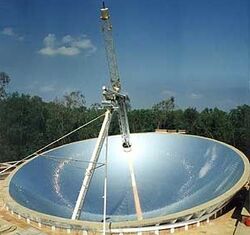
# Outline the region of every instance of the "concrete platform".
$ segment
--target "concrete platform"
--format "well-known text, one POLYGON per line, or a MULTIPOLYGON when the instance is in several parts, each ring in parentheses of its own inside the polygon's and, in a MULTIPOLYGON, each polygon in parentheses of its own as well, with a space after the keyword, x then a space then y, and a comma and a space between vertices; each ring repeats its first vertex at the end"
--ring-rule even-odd
MULTIPOLYGON (((250 227, 246 226, 240 222, 240 215, 235 216, 235 212, 239 209, 235 207, 232 208, 224 208, 230 210, 225 213, 221 215, 218 215, 218 218, 212 218, 208 221, 203 222, 199 224, 192 225, 187 228, 181 228, 173 230, 165 230, 159 231, 159 235, 171 234, 184 235, 190 234, 193 235, 205 235, 203 234, 212 235, 250 235, 250 227)), ((0 234, 31 235, 37 235, 52 234, 56 235, 71 234, 75 235, 82 234, 87 235, 86 232, 61 231, 56 228, 39 228, 36 223, 35 225, 31 221, 29 225, 24 219, 19 219, 14 213, 13 215, 3 207, 3 204, 0 198, 0 234), (5 227, 6 231, 3 230, 5 227)), ((153 234, 158 235, 153 232, 149 233, 149 232, 144 235, 147 235, 153 234)), ((95 233, 88 233, 89 234, 97 234, 95 233)), ((1 180, 0 183, 1 186, 1 180)), ((141 235, 145 234, 143 233, 141 235)))

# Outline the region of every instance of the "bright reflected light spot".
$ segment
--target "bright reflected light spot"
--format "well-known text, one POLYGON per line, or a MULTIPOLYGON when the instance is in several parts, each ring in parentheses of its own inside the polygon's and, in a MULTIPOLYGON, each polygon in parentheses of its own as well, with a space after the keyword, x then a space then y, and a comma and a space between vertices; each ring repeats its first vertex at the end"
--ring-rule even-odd
POLYGON ((205 155, 208 159, 200 170, 199 173, 199 178, 203 178, 206 174, 207 175, 209 171, 213 168, 214 162, 217 158, 216 147, 215 145, 211 148, 209 148, 205 155))
POLYGON ((138 156, 138 150, 137 152, 135 146, 134 146, 130 148, 129 147, 129 151, 123 151, 123 156, 128 160, 132 162, 136 159, 136 156, 138 156))
POLYGON ((64 169, 65 165, 69 163, 71 159, 67 159, 69 160, 64 160, 61 162, 60 163, 57 167, 54 172, 53 179, 55 191, 59 198, 70 208, 72 208, 72 206, 70 202, 66 199, 64 197, 61 191, 61 184, 60 179, 62 170, 64 169))
POLYGON ((123 148, 123 151, 126 152, 130 152, 132 149, 132 147, 126 147, 128 148, 123 148))

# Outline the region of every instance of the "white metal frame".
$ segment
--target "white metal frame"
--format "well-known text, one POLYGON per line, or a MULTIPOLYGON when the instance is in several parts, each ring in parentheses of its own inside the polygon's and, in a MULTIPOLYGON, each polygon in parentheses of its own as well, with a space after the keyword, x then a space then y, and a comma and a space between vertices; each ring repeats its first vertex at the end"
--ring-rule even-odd
POLYGON ((99 158, 100 154, 105 138, 108 133, 109 127, 111 121, 112 115, 112 111, 109 109, 106 110, 105 116, 99 135, 93 152, 88 166, 85 172, 85 176, 78 196, 73 212, 71 219, 74 220, 79 219, 83 205, 88 189, 91 180, 93 176, 96 165, 99 158))

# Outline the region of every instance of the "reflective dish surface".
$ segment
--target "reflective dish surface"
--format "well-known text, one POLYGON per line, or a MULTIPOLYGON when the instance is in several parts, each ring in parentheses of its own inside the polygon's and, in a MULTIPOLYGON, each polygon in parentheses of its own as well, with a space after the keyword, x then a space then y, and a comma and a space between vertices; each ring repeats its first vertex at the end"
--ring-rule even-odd
MULTIPOLYGON (((121 146, 121 136, 112 136, 108 138, 108 170, 107 203, 107 220, 114 222, 136 220, 136 215, 128 159, 132 160, 134 169, 137 187, 144 219, 162 216, 183 211, 208 202, 222 195, 233 187, 240 179, 244 171, 244 162, 237 152, 232 148, 222 143, 209 139, 194 136, 175 134, 149 133, 131 134, 132 150, 129 152, 124 152, 121 146)), ((67 218, 71 217, 87 166, 97 139, 90 139, 65 145, 48 151, 28 162, 15 173, 10 182, 9 193, 14 200, 23 206, 36 211, 51 215, 67 218)), ((104 145, 84 203, 80 219, 91 221, 102 221, 103 213, 103 194, 105 147, 104 145)))

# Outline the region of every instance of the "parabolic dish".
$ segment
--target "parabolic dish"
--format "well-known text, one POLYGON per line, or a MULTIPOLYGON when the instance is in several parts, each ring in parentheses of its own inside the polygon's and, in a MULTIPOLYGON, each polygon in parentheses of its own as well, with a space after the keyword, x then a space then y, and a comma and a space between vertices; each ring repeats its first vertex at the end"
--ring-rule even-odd
MULTIPOLYGON (((168 222, 173 219, 184 220, 209 213, 225 204, 246 182, 249 172, 248 160, 241 152, 230 146, 211 139, 196 136, 175 134, 149 133, 131 134, 132 151, 124 152, 121 146, 121 136, 110 136, 108 142, 108 165, 107 220, 114 222, 136 221, 140 224, 151 224, 156 223, 158 218, 162 221, 168 222), (128 162, 128 159, 132 159, 141 207, 143 214, 143 222, 137 221, 128 162)), ((96 138, 65 145, 48 151, 28 162, 18 169, 12 177, 9 184, 9 192, 14 201, 26 208, 49 215, 66 218, 70 218, 80 189, 87 165, 96 143, 96 138)), ((103 217, 103 192, 104 170, 103 164, 105 157, 105 146, 104 144, 99 161, 86 197, 80 219, 86 221, 102 222, 103 217)))

